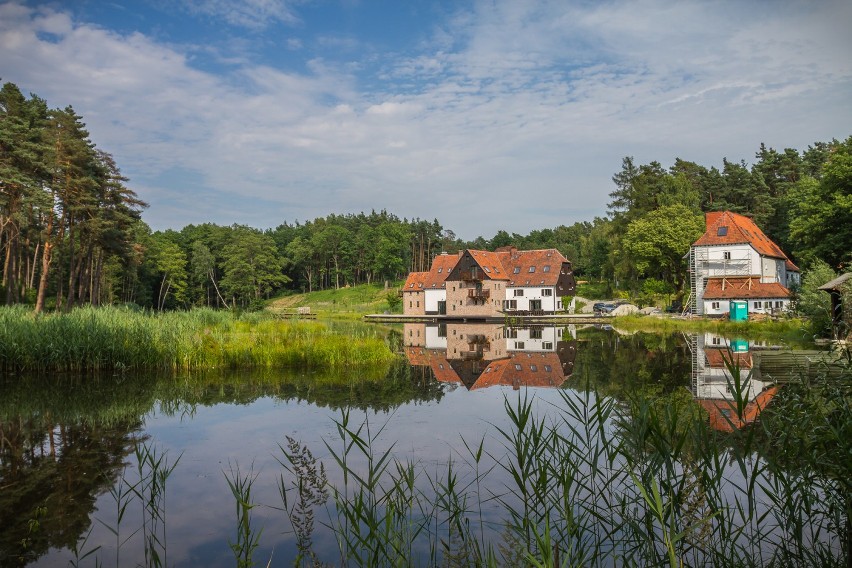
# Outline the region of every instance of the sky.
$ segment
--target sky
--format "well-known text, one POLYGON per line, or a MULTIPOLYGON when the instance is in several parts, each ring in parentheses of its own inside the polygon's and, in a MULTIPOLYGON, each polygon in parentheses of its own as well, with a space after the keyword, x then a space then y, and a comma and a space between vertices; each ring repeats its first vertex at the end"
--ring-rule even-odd
POLYGON ((723 158, 751 163, 761 143, 780 150, 852 136, 852 3, 847 0, 613 0, 605 1, 433 0, 68 0, 52 2, 0 1, 0 79, 45 99, 51 108, 74 106, 98 147, 113 155, 132 189, 150 205, 142 217, 155 230, 208 222, 269 228, 326 216, 384 209, 403 218, 437 219, 463 239, 490 238, 500 229, 522 234, 604 216, 623 157, 670 166, 677 157, 720 168, 723 158))

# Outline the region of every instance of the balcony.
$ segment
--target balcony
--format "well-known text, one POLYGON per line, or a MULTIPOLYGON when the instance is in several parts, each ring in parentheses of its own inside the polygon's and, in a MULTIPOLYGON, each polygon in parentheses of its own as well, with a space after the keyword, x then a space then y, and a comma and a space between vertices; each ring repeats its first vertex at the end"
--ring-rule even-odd
POLYGON ((468 298, 476 300, 488 300, 490 297, 490 290, 486 289, 476 288, 468 289, 468 298))

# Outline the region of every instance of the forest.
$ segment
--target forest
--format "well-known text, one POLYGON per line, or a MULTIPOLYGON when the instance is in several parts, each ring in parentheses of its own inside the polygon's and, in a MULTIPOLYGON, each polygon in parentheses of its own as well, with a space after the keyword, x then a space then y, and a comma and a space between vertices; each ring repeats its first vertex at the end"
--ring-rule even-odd
POLYGON ((148 205, 137 196, 109 153, 97 147, 74 108, 52 109, 37 95, 24 96, 16 85, 6 82, 0 90, 0 266, 3 304, 30 304, 35 311, 66 310, 82 305, 128 304, 161 311, 200 306, 251 308, 276 295, 376 282, 395 284, 409 272, 427 270, 435 254, 469 248, 492 250, 509 244, 522 248, 557 248, 572 262, 578 278, 609 281, 614 289, 643 294, 683 294, 686 278, 685 252, 704 230, 703 212, 729 209, 749 216, 803 268, 843 271, 852 264, 852 138, 814 143, 804 150, 758 147, 753 163, 723 159, 721 168, 678 159, 669 168, 659 163, 638 164, 628 156, 614 175, 607 215, 587 221, 534 230, 525 235, 503 231, 465 243, 436 219, 403 218, 384 210, 322 217, 302 223, 285 221, 274 228, 261 229, 240 225, 191 224, 179 230, 151 231, 141 214, 148 205))

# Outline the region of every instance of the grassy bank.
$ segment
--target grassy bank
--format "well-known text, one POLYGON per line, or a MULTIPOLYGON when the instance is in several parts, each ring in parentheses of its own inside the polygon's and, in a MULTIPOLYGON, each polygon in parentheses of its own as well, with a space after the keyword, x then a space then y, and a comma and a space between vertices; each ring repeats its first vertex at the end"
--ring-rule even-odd
POLYGON ((701 318, 687 319, 638 315, 629 315, 612 318, 611 323, 614 327, 626 331, 643 331, 659 333, 668 333, 680 331, 687 332, 711 332, 726 336, 736 336, 750 339, 755 338, 776 338, 791 341, 813 341, 814 338, 807 323, 801 320, 793 319, 774 321, 756 321, 734 322, 723 319, 715 319, 701 318))
POLYGON ((248 314, 239 318, 228 312, 200 309, 187 312, 147 313, 118 308, 80 308, 68 314, 35 315, 25 308, 2 308, 0 312, 0 369, 7 372, 40 372, 139 369, 166 369, 175 370, 304 367, 324 369, 386 366, 395 358, 383 340, 372 335, 338 334, 319 322, 277 320, 267 315, 248 314))
POLYGON ((267 310, 275 314, 287 313, 302 307, 307 307, 322 318, 347 319, 360 319, 364 314, 381 313, 388 311, 393 311, 388 302, 388 293, 396 294, 401 284, 400 282, 389 283, 389 289, 384 289, 384 283, 356 286, 337 289, 331 289, 300 294, 293 294, 272 300, 267 306, 267 310))

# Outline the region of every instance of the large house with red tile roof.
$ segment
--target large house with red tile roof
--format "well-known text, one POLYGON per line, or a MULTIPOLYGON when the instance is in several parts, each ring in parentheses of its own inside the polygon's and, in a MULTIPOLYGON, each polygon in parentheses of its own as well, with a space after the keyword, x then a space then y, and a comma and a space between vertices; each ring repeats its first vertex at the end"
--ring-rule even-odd
POLYGON ((576 339, 562 327, 542 326, 527 328, 513 328, 479 322, 438 324, 410 323, 404 324, 403 341, 406 355, 413 366, 428 368, 438 382, 463 386, 470 391, 496 386, 518 388, 522 386, 537 387, 558 387, 572 374, 577 351, 576 339))
POLYGON ((435 258, 429 272, 411 272, 402 289, 404 315, 446 315, 459 318, 478 317, 498 317, 508 313, 552 314, 563 310, 562 298, 575 295, 576 284, 570 262, 556 249, 521 251, 513 247, 502 247, 496 251, 464 250, 455 255, 442 254, 435 258))
POLYGON ((692 246, 690 252, 691 300, 690 305, 691 313, 720 316, 729 313, 730 300, 747 301, 749 313, 769 313, 788 310, 791 297, 790 287, 800 283, 799 270, 778 246, 765 235, 752 219, 729 211, 706 213, 706 231, 692 246))

